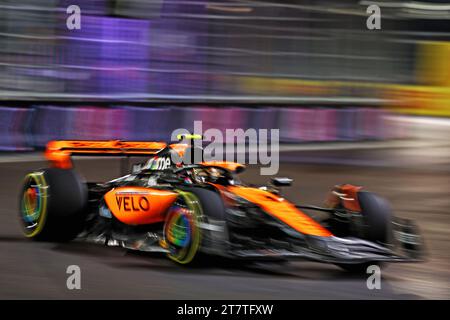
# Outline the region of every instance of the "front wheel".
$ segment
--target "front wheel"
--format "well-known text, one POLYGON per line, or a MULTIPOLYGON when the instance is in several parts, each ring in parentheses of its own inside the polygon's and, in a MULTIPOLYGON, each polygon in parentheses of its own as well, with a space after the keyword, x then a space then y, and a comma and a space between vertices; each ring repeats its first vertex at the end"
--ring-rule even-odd
MULTIPOLYGON (((357 233, 359 235, 364 239, 386 246, 392 243, 392 223, 393 215, 390 206, 386 200, 373 193, 364 191, 360 191, 357 195, 358 200, 361 210, 362 224, 358 224, 357 233)), ((382 268, 383 264, 375 261, 358 264, 339 264, 340 267, 352 273, 365 273, 367 269, 370 265, 376 265, 382 268)))
POLYGON ((203 213, 197 197, 191 192, 180 191, 178 198, 170 208, 167 214, 164 226, 164 234, 162 244, 169 251, 167 255, 172 260, 181 264, 190 264, 199 251, 201 242, 201 233, 200 224, 202 220, 203 213))

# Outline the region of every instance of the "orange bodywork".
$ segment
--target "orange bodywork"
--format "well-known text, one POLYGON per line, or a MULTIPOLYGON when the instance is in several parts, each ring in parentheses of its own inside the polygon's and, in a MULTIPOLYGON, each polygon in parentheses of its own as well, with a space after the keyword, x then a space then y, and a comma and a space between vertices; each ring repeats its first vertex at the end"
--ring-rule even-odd
POLYGON ((47 145, 45 155, 53 167, 68 169, 72 167, 71 154, 94 155, 151 155, 155 154, 166 147, 168 145, 163 142, 145 142, 112 140, 108 141, 89 141, 75 140, 69 141, 50 141, 47 145))
POLYGON ((229 186, 227 190, 261 207, 265 212, 287 224, 294 229, 304 234, 325 237, 332 236, 332 233, 323 227, 307 215, 296 208, 295 206, 285 199, 274 194, 263 190, 254 188, 237 186, 229 186))
POLYGON ((242 172, 245 168, 245 166, 239 163, 234 162, 220 161, 209 161, 205 162, 202 162, 201 165, 206 166, 211 166, 220 167, 229 170, 233 172, 242 172))
MULTIPOLYGON (((104 141, 65 140, 59 141, 49 141, 46 147, 45 156, 49 161, 53 167, 65 169, 70 169, 73 165, 71 159, 72 155, 113 155, 122 156, 120 155, 139 156, 154 155, 165 148, 167 144, 163 142, 149 142, 127 141, 114 140, 104 141)), ((200 163, 206 166, 215 166, 224 168, 234 172, 241 171, 246 167, 239 163, 223 161, 209 161, 200 163)), ((176 143, 168 146, 179 155, 180 159, 183 157, 186 150, 189 146, 186 144, 176 143)))
POLYGON ((330 194, 327 200, 327 205, 332 208, 337 207, 340 203, 346 209, 352 211, 361 212, 361 208, 358 199, 358 193, 363 187, 346 184, 343 185, 337 185, 330 194))
POLYGON ((181 159, 182 159, 184 155, 187 148, 189 147, 188 144, 176 143, 174 144, 169 145, 169 147, 177 153, 180 158, 181 159))
POLYGON ((148 188, 144 187, 119 187, 112 190, 105 194, 104 198, 108 207, 116 218, 123 223, 131 225, 138 225, 155 223, 164 221, 166 212, 175 200, 178 194, 172 191, 148 188))
MULTIPOLYGON (((113 189, 106 193, 104 197, 106 204, 116 218, 125 224, 136 225, 149 224, 164 221, 166 212, 178 196, 176 192, 151 188, 135 187, 121 187, 113 189)), ((112 141, 89 141, 73 140, 71 141, 50 141, 47 145, 45 155, 53 167, 67 169, 72 168, 71 154, 86 155, 154 155, 168 146, 163 142, 141 142, 110 140, 112 141)), ((301 211, 288 201, 272 193, 260 189, 240 186, 215 186, 222 191, 226 190, 259 206, 267 213, 285 223, 294 229, 304 234, 318 236, 332 236, 332 233, 301 211)), ((360 211, 356 195, 359 189, 353 186, 345 185, 339 189, 354 200, 347 200, 346 207, 351 210, 360 211)), ((200 163, 205 166, 217 166, 235 172, 241 171, 246 167, 240 163, 221 161, 211 161, 200 163)), ((173 144, 169 146, 182 157, 188 145, 184 144, 173 144)))
MULTIPOLYGON (((206 166, 211 166, 220 167, 229 170, 233 172, 242 172, 245 168, 245 166, 239 163, 234 162, 222 161, 205 161, 200 163, 201 165, 206 166)), ((180 159, 183 158, 187 148, 190 146, 187 144, 175 143, 177 144, 172 144, 168 146, 173 150, 179 155, 180 159)))

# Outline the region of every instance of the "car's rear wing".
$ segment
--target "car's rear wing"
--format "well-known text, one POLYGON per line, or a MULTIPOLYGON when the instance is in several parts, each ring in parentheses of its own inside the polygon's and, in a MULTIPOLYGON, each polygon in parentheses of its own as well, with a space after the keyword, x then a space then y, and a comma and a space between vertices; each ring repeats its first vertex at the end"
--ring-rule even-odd
POLYGON ((72 167, 71 155, 84 156, 147 156, 156 154, 168 146, 165 142, 150 142, 128 141, 113 140, 105 141, 61 140, 63 141, 50 141, 46 147, 45 155, 53 167, 68 169, 72 167))

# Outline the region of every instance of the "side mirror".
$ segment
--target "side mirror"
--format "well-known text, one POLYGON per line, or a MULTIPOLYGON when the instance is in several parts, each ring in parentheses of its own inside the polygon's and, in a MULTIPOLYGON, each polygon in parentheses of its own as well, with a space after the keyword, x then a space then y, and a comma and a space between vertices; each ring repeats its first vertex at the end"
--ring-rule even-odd
POLYGON ((290 186, 292 185, 293 179, 285 177, 276 177, 271 179, 271 184, 277 187, 281 187, 290 186))

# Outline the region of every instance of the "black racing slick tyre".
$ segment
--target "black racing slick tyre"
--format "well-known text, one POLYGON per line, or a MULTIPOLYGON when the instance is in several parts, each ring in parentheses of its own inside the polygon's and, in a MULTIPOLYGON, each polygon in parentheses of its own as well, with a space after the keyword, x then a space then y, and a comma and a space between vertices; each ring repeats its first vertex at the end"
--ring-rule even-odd
POLYGON ((393 213, 387 201, 379 196, 370 192, 358 192, 358 199, 360 206, 365 226, 366 224, 365 239, 382 244, 388 244, 391 240, 393 213))
MULTIPOLYGON (((393 215, 390 206, 386 200, 377 195, 370 192, 363 191, 358 193, 358 199, 361 209, 361 213, 364 225, 361 233, 364 239, 383 245, 389 245, 392 241, 392 223, 393 215)), ((368 267, 371 265, 383 266, 378 262, 365 262, 367 263, 355 264, 340 264, 339 266, 349 272, 361 274, 366 272, 368 267)))
POLYGON ((20 218, 24 235, 29 238, 36 240, 60 242, 70 241, 76 237, 82 230, 88 202, 88 191, 86 185, 74 170, 54 168, 51 168, 40 171, 31 173, 26 176, 21 192, 20 199, 20 218))

